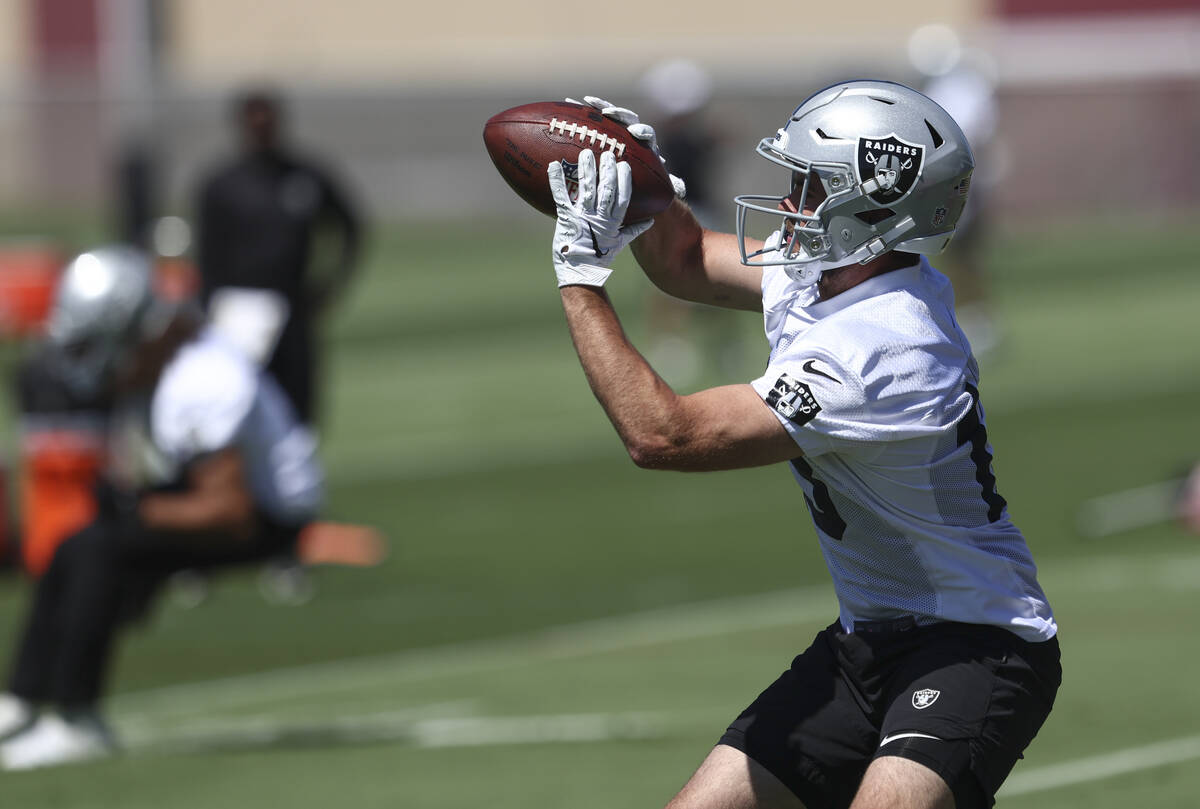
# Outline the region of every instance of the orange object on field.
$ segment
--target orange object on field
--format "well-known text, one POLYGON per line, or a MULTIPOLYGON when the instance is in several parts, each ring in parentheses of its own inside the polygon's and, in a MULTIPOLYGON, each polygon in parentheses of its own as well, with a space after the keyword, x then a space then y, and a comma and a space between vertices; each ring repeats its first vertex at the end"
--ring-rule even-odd
POLYGON ((27 443, 24 452, 24 466, 21 484, 21 510, 24 520, 21 553, 25 568, 31 575, 41 576, 48 567, 57 548, 62 542, 94 519, 97 509, 93 490, 103 462, 103 453, 98 443, 68 432, 39 434, 37 441, 27 443))
MULTIPOLYGON (((56 285, 67 260, 66 253, 51 245, 32 241, 28 243, 0 245, 0 337, 20 337, 39 333, 51 309, 56 285)), ((170 301, 183 301, 195 297, 199 289, 199 274, 193 263, 184 258, 163 258, 155 260, 155 288, 159 295, 170 301)))
POLYGON ((180 302, 194 298, 200 290, 200 280, 198 268, 189 260, 181 257, 159 257, 155 264, 155 291, 161 297, 169 301, 180 302))
POLYGON ((24 244, 0 245, 0 336, 23 336, 39 332, 52 305, 56 283, 65 261, 63 253, 55 247, 35 242, 24 244))
POLYGON ((386 546, 382 534, 375 528, 364 525, 319 521, 308 524, 301 532, 297 542, 297 556, 302 563, 310 565, 323 564, 335 564, 360 567, 368 567, 378 565, 386 555, 386 546))

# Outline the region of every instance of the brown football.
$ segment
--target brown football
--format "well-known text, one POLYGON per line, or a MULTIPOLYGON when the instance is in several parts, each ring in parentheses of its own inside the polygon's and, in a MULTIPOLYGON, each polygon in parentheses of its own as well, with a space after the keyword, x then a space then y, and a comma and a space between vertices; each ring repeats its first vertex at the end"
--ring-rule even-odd
POLYGON ((485 123, 483 137, 488 153, 501 175, 519 196, 539 211, 554 217, 556 208, 548 185, 547 166, 552 161, 560 161, 563 165, 569 188, 573 192, 579 153, 583 149, 614 151, 619 161, 630 163, 634 192, 623 222, 630 223, 648 219, 665 209, 674 197, 673 187, 661 161, 648 146, 631 135, 623 124, 605 117, 592 107, 568 102, 536 102, 515 107, 496 114, 485 123))

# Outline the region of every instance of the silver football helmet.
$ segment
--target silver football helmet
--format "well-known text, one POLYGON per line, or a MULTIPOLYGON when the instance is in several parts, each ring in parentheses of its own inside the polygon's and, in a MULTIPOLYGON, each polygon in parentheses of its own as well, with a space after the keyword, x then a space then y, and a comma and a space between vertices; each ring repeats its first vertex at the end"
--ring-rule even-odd
POLYGON ((59 280, 46 331, 47 343, 53 354, 58 371, 69 386, 80 394, 95 394, 110 385, 116 372, 129 362, 140 343, 162 332, 169 318, 154 293, 151 261, 145 253, 130 246, 109 246, 79 254, 68 264, 59 280))
POLYGON ((738 234, 743 263, 758 266, 782 265, 792 279, 809 285, 817 280, 822 272, 855 263, 864 263, 890 250, 935 255, 949 243, 967 198, 974 161, 968 142, 951 116, 929 98, 903 85, 885 81, 865 80, 835 84, 805 99, 773 138, 764 138, 757 147, 757 153, 788 170, 792 184, 787 195, 744 195, 736 197, 738 234), (773 230, 761 250, 747 251, 747 213, 768 214, 773 230), (805 214, 805 200, 821 200, 814 209, 805 214))

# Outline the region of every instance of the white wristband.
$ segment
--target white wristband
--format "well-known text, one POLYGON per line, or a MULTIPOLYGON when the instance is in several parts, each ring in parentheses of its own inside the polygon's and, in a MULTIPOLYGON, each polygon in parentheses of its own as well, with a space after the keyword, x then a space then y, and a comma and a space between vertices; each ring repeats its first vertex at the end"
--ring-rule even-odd
POLYGON ((555 269, 559 287, 575 285, 602 287, 612 273, 610 269, 589 265, 569 265, 565 262, 556 262, 555 269))

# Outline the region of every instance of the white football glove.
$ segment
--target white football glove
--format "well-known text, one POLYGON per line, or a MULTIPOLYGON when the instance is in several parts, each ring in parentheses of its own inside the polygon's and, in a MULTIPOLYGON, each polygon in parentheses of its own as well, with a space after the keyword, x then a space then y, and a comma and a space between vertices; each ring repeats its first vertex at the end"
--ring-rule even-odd
POLYGON ((559 287, 574 285, 602 287, 611 273, 607 267, 619 251, 653 224, 652 220, 621 226, 632 195, 631 169, 627 162, 617 162, 611 150, 601 153, 598 173, 595 155, 591 150, 582 150, 578 163, 578 196, 573 201, 568 191, 562 165, 559 161, 550 162, 547 170, 551 192, 557 208, 557 219, 552 245, 552 256, 559 287))
MULTIPOLYGON (((631 135, 646 144, 666 167, 666 160, 661 154, 653 127, 640 121, 638 114, 627 108, 616 106, 605 100, 594 96, 584 96, 582 102, 569 98, 565 99, 568 103, 584 104, 599 110, 601 114, 626 126, 631 135)), ((676 196, 682 199, 686 197, 686 185, 683 179, 673 174, 668 174, 676 196)))

